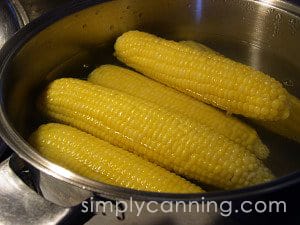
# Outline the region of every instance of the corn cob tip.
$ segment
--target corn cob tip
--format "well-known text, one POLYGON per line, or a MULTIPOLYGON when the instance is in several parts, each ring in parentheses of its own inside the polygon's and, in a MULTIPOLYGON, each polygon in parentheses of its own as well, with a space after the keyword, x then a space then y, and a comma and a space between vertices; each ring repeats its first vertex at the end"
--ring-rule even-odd
POLYGON ((266 145, 264 144, 263 143, 260 139, 256 139, 255 141, 254 139, 253 146, 253 152, 259 159, 263 160, 269 157, 270 151, 266 145))
MULTIPOLYGON (((290 106, 287 99, 288 94, 287 92, 282 85, 278 83, 274 78, 270 78, 277 83, 278 88, 280 88, 284 91, 277 96, 276 97, 275 95, 276 99, 272 106, 272 107, 275 106, 272 110, 277 111, 277 115, 275 115, 273 119, 262 118, 262 120, 275 120, 273 121, 280 120, 284 120, 289 117, 290 111, 290 106), (282 100, 281 103, 278 99, 282 100), (276 105, 277 105, 278 108, 276 108, 276 105)), ((187 40, 185 41, 180 41, 179 43, 192 49, 200 51, 204 51, 207 53, 219 56, 224 57, 222 54, 198 42, 196 42, 191 40, 187 40)))
MULTIPOLYGON (((285 94, 281 94, 283 95, 279 96, 279 99, 284 99, 283 101, 277 109, 278 109, 278 115, 277 119, 273 120, 275 121, 286 120, 290 115, 290 102, 289 102, 287 93, 285 94)), ((273 104, 277 104, 277 100, 275 100, 273 104)), ((287 91, 284 88, 285 92, 287 91)), ((276 108, 275 109, 276 111, 276 108)))
POLYGON ((101 65, 92 71, 88 76, 87 80, 92 83, 96 83, 93 81, 98 80, 99 76, 103 76, 102 75, 101 71, 110 70, 110 68, 118 68, 120 67, 110 64, 103 64, 105 65, 101 65))
POLYGON ((284 120, 276 121, 266 121, 254 120, 254 122, 273 132, 288 138, 297 142, 300 143, 300 116, 299 118, 300 112, 300 101, 297 97, 290 94, 288 94, 288 98, 290 106, 290 113, 289 117, 284 120))

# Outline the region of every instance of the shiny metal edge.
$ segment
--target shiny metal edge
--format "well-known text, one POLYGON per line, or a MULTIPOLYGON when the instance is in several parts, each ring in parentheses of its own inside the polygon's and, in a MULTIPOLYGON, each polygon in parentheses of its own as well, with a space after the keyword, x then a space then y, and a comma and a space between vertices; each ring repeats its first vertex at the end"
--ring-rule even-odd
POLYGON ((26 12, 21 3, 17 0, 11 0, 12 5, 15 10, 15 11, 17 14, 18 20, 18 24, 19 22, 20 28, 21 28, 27 24, 29 23, 29 18, 26 12))
POLYGON ((280 0, 254 0, 254 1, 267 6, 271 6, 282 10, 295 15, 300 16, 300 6, 295 5, 286 1, 280 0))
POLYGON ((42 224, 56 224, 64 219, 69 218, 72 212, 72 209, 58 206, 48 201, 47 201, 35 192, 23 182, 13 170, 10 165, 11 157, 0 164, 0 212, 1 210, 0 218, 1 224, 13 225, 16 224, 31 224, 35 225, 42 224), (38 208, 40 210, 35 210, 38 208))
MULTIPOLYGON (((4 141, 13 149, 18 153, 19 157, 25 160, 36 168, 49 175, 62 181, 92 192, 100 193, 107 197, 127 199, 131 197, 137 200, 153 200, 160 201, 169 200, 173 201, 180 200, 186 201, 193 200, 197 200, 202 201, 203 195, 206 200, 218 200, 242 198, 242 197, 273 192, 277 189, 289 186, 296 183, 300 183, 300 172, 289 175, 283 177, 267 183, 237 190, 227 191, 220 191, 198 194, 181 194, 159 193, 140 191, 110 185, 90 180, 74 173, 53 163, 39 155, 11 126, 8 121, 6 116, 2 109, 0 111, 0 118, 2 121, 0 133, 4 141), (16 146, 17 141, 20 146, 16 146), (21 150, 15 150, 17 148, 21 150)), ((6 45, 6 53, 11 55, 4 56, 4 61, 1 66, 1 75, 6 67, 9 61, 22 45, 35 34, 57 20, 91 6, 109 1, 107 0, 85 0, 81 0, 75 3, 66 4, 55 11, 50 12, 37 19, 19 32, 18 38, 25 36, 18 45, 13 48, 9 48, 10 42, 6 45)), ((296 16, 300 15, 300 7, 294 6, 291 7, 291 4, 281 1, 272 1, 252 0, 247 1, 278 8, 286 11, 296 16)))

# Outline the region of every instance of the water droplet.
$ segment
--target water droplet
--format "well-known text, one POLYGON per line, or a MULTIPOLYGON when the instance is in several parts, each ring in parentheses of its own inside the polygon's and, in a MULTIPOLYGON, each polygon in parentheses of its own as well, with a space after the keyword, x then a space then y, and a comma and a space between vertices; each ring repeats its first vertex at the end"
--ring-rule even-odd
POLYGON ((293 27, 291 27, 291 35, 294 35, 292 36, 296 35, 296 29, 293 25, 293 27))
POLYGON ((289 20, 289 26, 290 24, 289 28, 291 32, 292 35, 295 35, 296 33, 296 20, 292 18, 292 19, 289 20))
POLYGON ((287 87, 293 87, 294 85, 294 81, 289 79, 290 80, 287 80, 283 81, 283 85, 287 87))
POLYGON ((254 9, 253 3, 252 5, 250 2, 248 2, 246 7, 248 7, 246 8, 250 11, 253 11, 254 9))
POLYGON ((282 16, 281 14, 276 14, 275 18, 278 20, 281 20, 282 16))
POLYGON ((289 23, 293 24, 297 22, 296 21, 294 18, 291 18, 289 21, 289 23))
POLYGON ((275 37, 279 35, 279 30, 278 26, 275 26, 273 30, 272 36, 275 37))

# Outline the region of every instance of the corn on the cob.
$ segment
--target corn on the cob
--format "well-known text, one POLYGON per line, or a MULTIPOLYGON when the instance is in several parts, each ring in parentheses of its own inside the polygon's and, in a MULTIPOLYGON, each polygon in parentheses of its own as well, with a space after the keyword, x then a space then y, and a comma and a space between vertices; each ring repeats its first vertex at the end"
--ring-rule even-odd
POLYGON ((95 85, 89 82, 70 78, 56 80, 50 84, 40 99, 40 109, 52 119, 74 126, 86 132, 139 155, 165 168, 178 174, 226 189, 238 188, 263 182, 272 179, 273 175, 254 155, 241 146, 220 135, 216 134, 205 126, 201 126, 195 122, 145 100, 111 89, 95 85))
MULTIPOLYGON (((286 137, 290 139, 294 140, 300 143, 300 100, 296 97, 290 94, 288 94, 288 100, 290 104, 290 113, 289 117, 283 120, 277 121, 265 121, 255 120, 256 123, 260 125, 273 132, 286 137)), ((206 51, 213 54, 221 55, 221 54, 204 45, 194 41, 181 41, 180 43, 185 45, 199 50, 206 51)))
POLYGON ((179 43, 192 48, 196 49, 200 51, 207 51, 205 52, 216 54, 221 56, 222 55, 218 52, 217 52, 210 48, 205 45, 201 44, 201 43, 190 40, 186 41, 180 41, 179 43))
POLYGON ((296 97, 292 95, 289 95, 288 98, 290 101, 290 106, 291 104, 290 111, 290 115, 287 119, 279 121, 272 122, 266 121, 256 121, 257 124, 261 125, 267 129, 268 129, 273 132, 289 138, 290 139, 294 140, 300 143, 300 100, 296 97))
POLYGON ((157 192, 188 193, 204 192, 201 188, 178 176, 125 150, 114 146, 91 135, 69 126, 54 123, 40 126, 38 130, 33 133, 30 139, 31 144, 46 158, 56 163, 81 175, 97 181, 119 186, 140 190, 157 192))
POLYGON ((289 114, 289 110, 286 92, 282 85, 274 79, 245 65, 241 64, 219 55, 186 46, 177 42, 166 40, 147 33, 136 31, 128 31, 118 38, 115 44, 115 55, 121 61, 145 75, 177 89, 202 101, 228 111, 232 113, 239 114, 249 117, 264 120, 278 120, 287 118, 289 114))
POLYGON ((88 78, 90 82, 101 85, 105 87, 115 89, 144 99, 173 110, 174 112, 178 112, 192 119, 213 129, 217 132, 242 145, 255 154, 259 159, 264 159, 268 156, 269 151, 259 138, 256 131, 236 118, 229 116, 222 112, 204 103, 198 101, 184 94, 157 82, 149 79, 133 71, 120 67, 112 65, 102 65, 91 73, 88 78))

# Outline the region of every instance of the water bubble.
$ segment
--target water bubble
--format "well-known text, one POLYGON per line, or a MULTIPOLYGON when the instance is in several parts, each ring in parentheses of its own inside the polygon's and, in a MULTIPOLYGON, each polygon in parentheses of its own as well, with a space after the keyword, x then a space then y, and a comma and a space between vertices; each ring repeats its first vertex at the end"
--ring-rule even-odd
POLYGON ((285 80, 283 81, 283 85, 287 87, 293 87, 294 85, 294 81, 289 79, 290 80, 285 80))
POLYGON ((290 29, 291 29, 291 35, 296 35, 296 29, 293 25, 290 29))
POLYGON ((277 30, 274 30, 272 34, 272 37, 277 37, 279 34, 277 30))
POLYGON ((276 14, 275 18, 280 21, 282 19, 282 15, 280 14, 276 14))
POLYGON ((296 20, 292 18, 292 19, 289 20, 289 26, 290 24, 289 28, 291 32, 292 35, 295 35, 296 33, 296 20))
POLYGON ((248 6, 249 11, 254 11, 254 7, 253 4, 249 4, 249 8, 248 6))
POLYGON ((248 10, 253 10, 253 7, 251 3, 250 2, 246 2, 245 6, 247 9, 248 10))
POLYGON ((276 10, 274 8, 270 8, 270 12, 272 13, 276 10))
POLYGON ((279 27, 277 23, 274 23, 274 28, 273 29, 272 36, 275 37, 279 35, 279 27))
POLYGON ((290 24, 295 24, 296 22, 297 21, 293 18, 292 17, 289 21, 290 24))

